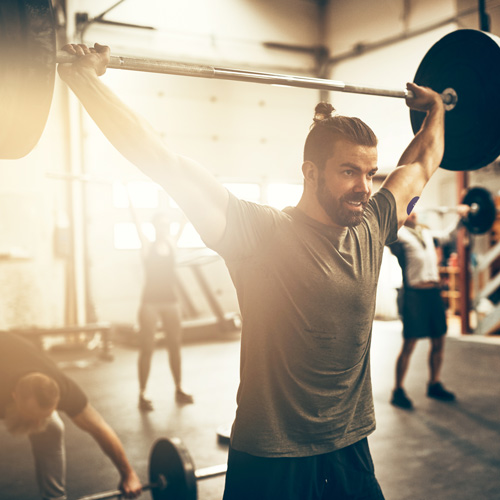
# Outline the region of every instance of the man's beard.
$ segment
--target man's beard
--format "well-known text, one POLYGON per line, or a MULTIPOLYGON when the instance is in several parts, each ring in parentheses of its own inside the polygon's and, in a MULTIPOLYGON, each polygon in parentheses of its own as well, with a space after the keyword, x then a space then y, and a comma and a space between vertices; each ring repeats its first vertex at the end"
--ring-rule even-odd
POLYGON ((358 225, 362 222, 365 208, 368 202, 369 197, 362 193, 358 194, 354 193, 348 193, 342 196, 338 199, 335 199, 331 192, 327 189, 323 173, 319 176, 316 194, 318 201, 334 224, 344 227, 353 227, 358 225), (345 202, 361 202, 363 209, 359 212, 350 210, 345 206, 345 202))
POLYGON ((50 418, 49 417, 40 422, 34 422, 19 415, 15 402, 10 402, 6 408, 4 421, 8 432, 14 435, 25 435, 38 433, 43 431, 47 428, 50 418))

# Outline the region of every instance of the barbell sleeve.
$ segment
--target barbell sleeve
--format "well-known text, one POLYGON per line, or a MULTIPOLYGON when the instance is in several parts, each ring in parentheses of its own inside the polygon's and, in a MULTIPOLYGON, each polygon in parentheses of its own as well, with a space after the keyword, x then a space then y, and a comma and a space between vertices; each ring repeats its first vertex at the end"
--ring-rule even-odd
MULTIPOLYGON (((303 76, 287 75, 217 67, 208 65, 201 65, 156 59, 128 57, 112 55, 108 67, 114 69, 120 69, 145 72, 216 79, 305 88, 321 90, 373 95, 400 98, 412 98, 414 94, 406 89, 400 90, 349 84, 341 81, 303 76)), ((57 63, 71 63, 78 57, 59 50, 56 57, 57 63)), ((441 94, 444 104, 451 105, 456 104, 456 95, 450 88, 441 94)))

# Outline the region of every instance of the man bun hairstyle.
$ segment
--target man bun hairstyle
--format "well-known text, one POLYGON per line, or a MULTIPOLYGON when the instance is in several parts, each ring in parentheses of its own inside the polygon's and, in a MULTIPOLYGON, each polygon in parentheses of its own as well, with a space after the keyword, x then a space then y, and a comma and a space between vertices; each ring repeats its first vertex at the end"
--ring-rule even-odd
POLYGON ((315 114, 313 120, 316 123, 320 122, 328 118, 332 118, 332 114, 335 110, 335 108, 329 103, 325 102, 321 102, 316 106, 315 110, 315 114))
POLYGON ((373 147, 377 146, 377 139, 372 129, 360 119, 355 117, 351 117, 335 114, 335 108, 329 103, 325 102, 321 102, 315 106, 315 112, 312 124, 308 135, 306 139, 304 150, 304 161, 309 161, 315 164, 319 169, 324 169, 328 159, 334 155, 335 142, 340 139, 346 140, 355 144, 364 146, 373 147))
POLYGON ((34 397, 41 408, 45 409, 53 407, 58 402, 60 395, 60 389, 54 379, 42 373, 34 372, 26 375, 19 379, 16 385, 16 391, 18 395, 24 399, 28 399, 34 397))

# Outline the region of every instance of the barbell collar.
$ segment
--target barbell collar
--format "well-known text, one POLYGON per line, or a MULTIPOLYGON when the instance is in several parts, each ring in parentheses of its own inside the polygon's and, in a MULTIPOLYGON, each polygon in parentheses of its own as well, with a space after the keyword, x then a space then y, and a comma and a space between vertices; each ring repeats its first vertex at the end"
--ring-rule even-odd
MULTIPOLYGON (((388 97, 401 98, 405 99, 413 97, 413 93, 405 89, 390 89, 377 87, 356 85, 341 81, 303 76, 279 74, 227 68, 170 61, 158 59, 140 58, 116 55, 111 55, 108 67, 114 69, 118 69, 165 74, 226 80, 304 88, 388 97)), ((446 89, 440 96, 446 105, 454 106, 457 101, 457 96, 453 89, 446 89)), ((56 58, 57 63, 73 63, 77 57, 64 51, 58 51, 56 58)))

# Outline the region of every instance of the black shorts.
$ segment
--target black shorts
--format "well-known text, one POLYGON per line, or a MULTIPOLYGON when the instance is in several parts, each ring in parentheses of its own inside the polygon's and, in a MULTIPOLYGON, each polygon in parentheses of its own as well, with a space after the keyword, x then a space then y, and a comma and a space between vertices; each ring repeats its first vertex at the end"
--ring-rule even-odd
POLYGON ((400 290, 398 294, 398 301, 399 309, 403 325, 403 336, 405 339, 416 338, 437 338, 443 336, 447 331, 446 312, 444 303, 441 296, 440 288, 420 289, 405 288, 400 290))
POLYGON ((230 446, 225 488, 223 500, 385 500, 374 473, 374 468, 366 438, 350 446, 330 453, 308 457, 284 457, 276 458, 258 457, 234 450, 230 446))

